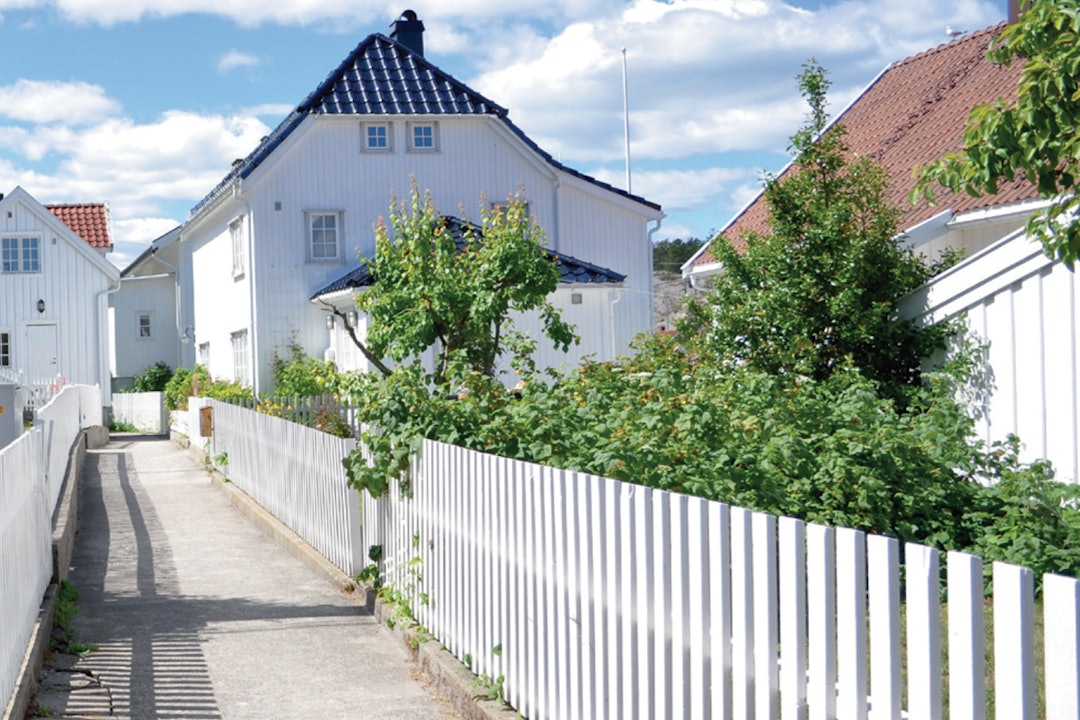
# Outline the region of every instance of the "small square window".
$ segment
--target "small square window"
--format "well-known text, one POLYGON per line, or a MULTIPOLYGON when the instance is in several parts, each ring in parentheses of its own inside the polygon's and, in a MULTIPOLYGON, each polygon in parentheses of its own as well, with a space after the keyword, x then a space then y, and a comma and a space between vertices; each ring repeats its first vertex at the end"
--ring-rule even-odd
POLYGON ((388 152, 392 150, 392 133, 390 123, 366 123, 362 126, 363 130, 363 150, 370 152, 388 152))
POLYGON ((438 126, 434 123, 409 123, 408 131, 409 141, 409 150, 419 152, 434 152, 438 151, 438 126))

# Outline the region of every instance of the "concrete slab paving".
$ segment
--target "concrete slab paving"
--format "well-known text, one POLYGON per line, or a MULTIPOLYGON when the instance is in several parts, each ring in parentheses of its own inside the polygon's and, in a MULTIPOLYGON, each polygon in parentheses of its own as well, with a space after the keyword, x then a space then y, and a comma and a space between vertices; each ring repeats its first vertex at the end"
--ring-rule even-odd
POLYGON ((56 679, 47 694, 39 695, 38 706, 49 703, 50 717, 116 717, 143 720, 178 718, 206 720, 318 718, 434 718, 457 717, 422 679, 398 639, 380 625, 358 599, 344 595, 249 524, 212 485, 206 473, 168 439, 126 437, 88 454, 83 474, 80 522, 70 579, 82 594, 74 624, 77 641, 99 648, 74 664, 66 680, 56 679))

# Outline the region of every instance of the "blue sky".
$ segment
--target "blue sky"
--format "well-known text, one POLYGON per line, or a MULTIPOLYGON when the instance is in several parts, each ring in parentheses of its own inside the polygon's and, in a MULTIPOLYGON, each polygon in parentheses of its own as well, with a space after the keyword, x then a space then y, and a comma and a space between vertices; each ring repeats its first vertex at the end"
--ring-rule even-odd
POLYGON ((426 58, 503 106, 526 133, 565 164, 623 187, 621 48, 628 48, 633 191, 663 205, 666 215, 659 237, 703 236, 725 223, 757 190, 762 170, 777 171, 787 162, 786 139, 802 122, 803 109, 793 78, 811 56, 831 71, 833 108, 837 113, 889 63, 946 42, 945 27, 975 30, 1003 20, 1006 1, 851 0, 847 2, 758 0, 544 0, 384 3, 335 0, 0 0, 3 59, 0 75, 0 193, 21 185, 42 202, 108 201, 117 248, 111 260, 122 267, 153 239, 187 217, 188 210, 224 176, 232 159, 245 155, 369 33, 384 32, 403 9, 412 7, 425 23, 426 58))

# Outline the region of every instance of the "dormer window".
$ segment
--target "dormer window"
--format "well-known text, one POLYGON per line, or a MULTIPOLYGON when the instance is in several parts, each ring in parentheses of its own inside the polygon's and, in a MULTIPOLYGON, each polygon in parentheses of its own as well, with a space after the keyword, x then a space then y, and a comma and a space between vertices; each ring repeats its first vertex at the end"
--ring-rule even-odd
POLYGON ((362 149, 366 152, 391 152, 393 148, 392 137, 392 126, 389 122, 377 123, 366 123, 362 125, 362 149))
POLYGON ((432 122, 414 122, 408 124, 409 150, 415 152, 437 152, 439 148, 438 127, 436 123, 432 122))

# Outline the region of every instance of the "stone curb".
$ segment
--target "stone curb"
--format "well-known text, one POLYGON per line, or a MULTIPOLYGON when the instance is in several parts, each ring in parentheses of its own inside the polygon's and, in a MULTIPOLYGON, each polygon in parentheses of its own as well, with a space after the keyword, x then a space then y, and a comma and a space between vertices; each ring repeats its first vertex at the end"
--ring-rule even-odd
POLYGON ((22 720, 25 716, 41 678, 44 659, 53 627, 53 618, 60 582, 67 579, 78 524, 79 480, 85 457, 87 446, 100 447, 100 432, 95 427, 80 432, 70 452, 63 490, 53 517, 52 549, 53 567, 52 577, 45 593, 32 634, 17 677, 15 687, 3 716, 3 720, 22 720))
POLYGON ((186 449, 190 458, 206 469, 213 483, 226 494, 232 505, 280 546, 343 592, 363 600, 376 619, 403 643, 420 669, 437 690, 465 720, 507 720, 519 718, 519 714, 504 702, 488 699, 480 679, 438 642, 415 628, 402 628, 392 621, 395 614, 394 608, 377 597, 373 588, 357 582, 322 556, 303 539, 241 490, 228 481, 217 469, 209 466, 204 452, 181 436, 174 435, 172 439, 186 449))

